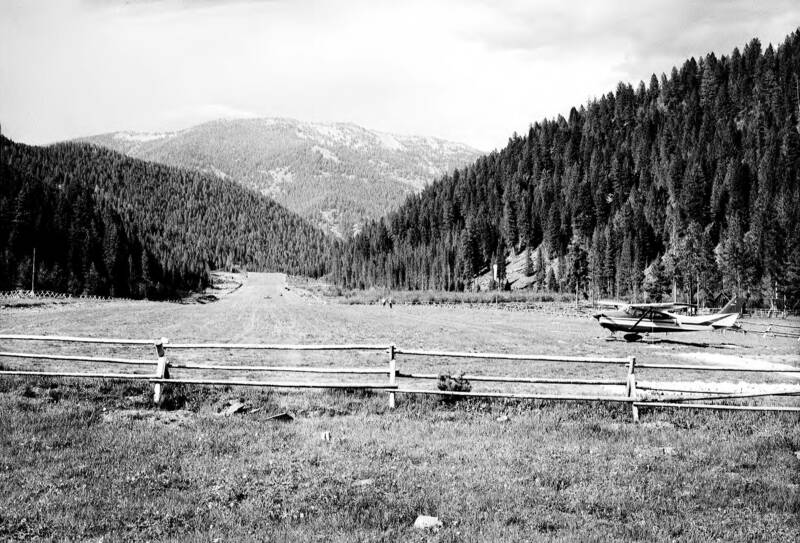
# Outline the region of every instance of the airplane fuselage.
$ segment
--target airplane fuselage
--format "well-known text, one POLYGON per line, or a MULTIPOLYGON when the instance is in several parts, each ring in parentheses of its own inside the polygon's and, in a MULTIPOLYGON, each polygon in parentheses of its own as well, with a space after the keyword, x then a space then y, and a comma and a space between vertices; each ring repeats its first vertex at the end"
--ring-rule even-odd
POLYGON ((738 316, 738 313, 695 316, 687 316, 664 312, 659 312, 651 316, 645 316, 629 311, 611 311, 596 316, 600 325, 612 332, 622 331, 632 333, 667 333, 707 331, 733 326, 738 316))

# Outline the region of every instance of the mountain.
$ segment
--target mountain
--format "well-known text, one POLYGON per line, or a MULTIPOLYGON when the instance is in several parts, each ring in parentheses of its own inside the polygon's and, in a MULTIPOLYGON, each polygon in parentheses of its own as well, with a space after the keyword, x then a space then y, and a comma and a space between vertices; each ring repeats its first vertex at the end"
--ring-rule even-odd
POLYGON ((506 147, 440 179, 415 195, 386 219, 371 222, 344 249, 331 270, 336 281, 347 286, 385 285, 389 287, 459 289, 470 287, 477 276, 497 263, 501 279, 509 257, 525 251, 539 261, 557 259, 553 281, 546 281, 534 263, 527 267, 540 289, 547 282, 565 290, 634 299, 678 296, 699 303, 717 303, 722 296, 746 291, 752 303, 800 308, 800 79, 800 31, 793 32, 779 48, 763 48, 757 38, 726 56, 707 55, 635 86, 621 82, 615 90, 555 119, 536 122, 523 136, 513 134, 506 147))
POLYGON ((0 137, 0 289, 28 288, 33 252, 35 248, 38 289, 85 294, 161 298, 205 285, 209 269, 237 266, 316 276, 323 275, 336 242, 293 212, 233 182, 212 175, 137 160, 112 151, 87 144, 66 143, 43 147, 25 146, 0 137))
POLYGON ((120 132, 84 138, 80 140, 118 151, 135 158, 203 171, 225 179, 231 179, 276 201, 339 236, 347 238, 360 228, 365 219, 377 219, 398 206, 406 196, 417 192, 430 182, 474 160, 482 153, 465 145, 428 137, 394 135, 366 129, 349 123, 312 123, 280 118, 219 120, 176 132, 162 133, 142 133, 120 132))

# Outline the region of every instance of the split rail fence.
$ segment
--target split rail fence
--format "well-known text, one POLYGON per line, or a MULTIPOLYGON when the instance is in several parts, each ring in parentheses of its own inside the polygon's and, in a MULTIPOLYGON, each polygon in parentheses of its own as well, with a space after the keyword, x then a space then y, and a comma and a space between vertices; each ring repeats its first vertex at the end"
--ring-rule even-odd
POLYGON ((166 339, 124 339, 2 334, 0 341, 27 344, 68 344, 82 350, 92 343, 121 348, 152 348, 153 358, 126 358, 57 352, 21 351, 0 349, 0 362, 27 363, 28 367, 12 368, 0 363, 0 375, 131 380, 148 381, 153 387, 153 400, 158 406, 162 403, 166 387, 172 385, 212 385, 281 388, 358 389, 386 392, 389 406, 395 408, 397 394, 566 401, 626 403, 630 405, 634 422, 639 420, 639 408, 677 408, 800 412, 799 405, 746 405, 715 402, 776 397, 800 396, 800 385, 791 383, 775 384, 742 390, 714 390, 705 381, 702 388, 670 385, 665 382, 640 380, 642 373, 648 371, 673 372, 715 372, 779 374, 783 377, 800 375, 800 369, 686 364, 642 363, 632 356, 617 358, 439 351, 397 348, 394 344, 310 345, 223 343, 171 343, 166 339), (470 359, 488 362, 483 367, 489 367, 491 362, 538 363, 611 367, 615 378, 600 377, 590 378, 495 375, 472 373, 458 375, 471 383, 491 383, 521 387, 533 385, 569 387, 568 392, 516 391, 459 391, 422 388, 414 383, 440 380, 440 373, 398 369, 398 357, 424 358, 431 367, 434 360, 470 359), (209 351, 223 352, 260 351, 316 352, 345 354, 384 353, 386 357, 380 367, 337 367, 290 365, 251 365, 169 360, 168 352, 173 353, 190 351, 196 355, 209 351), (145 368, 144 372, 79 371, 39 367, 43 363, 78 363, 145 368), (309 380, 253 379, 252 374, 310 374, 339 376, 339 381, 309 380), (372 376, 371 380, 352 382, 342 376, 372 376), (199 372, 199 377, 172 376, 172 373, 199 372), (245 378, 219 377, 239 373, 247 373, 245 378))
POLYGON ((800 340, 800 326, 788 325, 770 322, 764 323, 759 323, 748 321, 741 321, 739 330, 748 333, 760 334, 764 337, 780 337, 796 339, 800 340))
POLYGON ((78 294, 74 295, 69 293, 49 291, 35 291, 18 289, 10 291, 0 291, 0 299, 39 299, 43 298, 50 299, 64 299, 103 300, 114 300, 118 301, 127 300, 131 300, 130 298, 103 296, 99 295, 78 294))

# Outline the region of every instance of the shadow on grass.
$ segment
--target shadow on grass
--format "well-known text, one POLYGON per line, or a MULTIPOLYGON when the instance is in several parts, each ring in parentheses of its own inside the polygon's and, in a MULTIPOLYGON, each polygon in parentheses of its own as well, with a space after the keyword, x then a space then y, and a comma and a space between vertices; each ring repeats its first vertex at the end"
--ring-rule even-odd
POLYGON ((750 346, 727 343, 713 343, 699 342, 685 341, 663 338, 656 343, 660 343, 700 348, 723 349, 739 348, 746 349, 750 348, 750 346))

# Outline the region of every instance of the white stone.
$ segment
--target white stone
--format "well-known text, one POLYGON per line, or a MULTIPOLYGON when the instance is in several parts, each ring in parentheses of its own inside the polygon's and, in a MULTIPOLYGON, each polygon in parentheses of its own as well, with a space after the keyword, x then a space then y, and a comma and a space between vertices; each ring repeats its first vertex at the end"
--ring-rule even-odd
POLYGON ((419 515, 415 521, 414 526, 415 529, 424 530, 431 529, 429 530, 437 531, 442 526, 442 522, 436 517, 423 515, 419 515))

